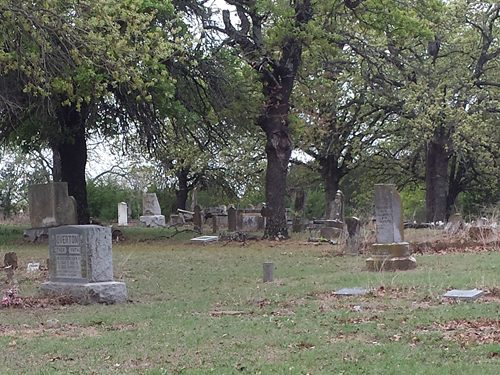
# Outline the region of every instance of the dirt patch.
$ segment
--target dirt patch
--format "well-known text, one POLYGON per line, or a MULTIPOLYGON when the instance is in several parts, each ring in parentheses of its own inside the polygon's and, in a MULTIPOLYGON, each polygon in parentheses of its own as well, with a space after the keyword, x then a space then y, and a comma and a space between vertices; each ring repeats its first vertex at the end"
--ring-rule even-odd
POLYGON ((444 323, 434 323, 432 327, 435 330, 441 331, 445 339, 456 341, 462 345, 477 344, 500 344, 500 320, 486 319, 481 319, 477 320, 455 320, 444 323))
POLYGON ((106 331, 121 331, 132 330, 138 328, 132 324, 95 325, 85 326, 74 324, 60 324, 56 321, 49 321, 46 323, 41 323, 36 326, 31 326, 26 324, 19 326, 0 325, 0 337, 11 337, 29 339, 45 335, 61 337, 97 337, 106 331))
POLYGON ((450 240, 442 240, 430 241, 411 243, 410 246, 413 253, 426 254, 439 254, 468 253, 482 253, 494 251, 499 251, 500 247, 500 241, 496 240, 492 241, 485 241, 463 240, 464 239, 456 241, 450 240))

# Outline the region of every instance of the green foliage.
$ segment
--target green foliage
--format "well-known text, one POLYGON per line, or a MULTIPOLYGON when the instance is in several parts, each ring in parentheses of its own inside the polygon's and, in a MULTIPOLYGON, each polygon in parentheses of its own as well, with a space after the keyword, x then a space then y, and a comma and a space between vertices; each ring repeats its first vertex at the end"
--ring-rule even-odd
POLYGON ((121 202, 126 202, 131 210, 132 217, 136 218, 142 213, 142 193, 120 185, 118 182, 109 179, 102 181, 102 180, 95 183, 91 181, 87 183, 87 190, 90 215, 92 218, 107 222, 116 222, 117 218, 117 205, 121 202))
POLYGON ((422 186, 414 186, 410 187, 405 187, 400 193, 404 211, 404 219, 409 221, 424 222, 425 220, 425 191, 422 186))

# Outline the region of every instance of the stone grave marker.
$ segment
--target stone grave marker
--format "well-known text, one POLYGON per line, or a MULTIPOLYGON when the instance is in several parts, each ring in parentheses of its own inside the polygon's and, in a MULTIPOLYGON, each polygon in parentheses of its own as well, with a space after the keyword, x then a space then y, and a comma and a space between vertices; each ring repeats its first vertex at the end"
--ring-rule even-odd
POLYGON ((46 184, 39 184, 31 185, 28 192, 30 220, 31 228, 24 231, 24 237, 31 241, 34 241, 40 238, 48 238, 48 228, 63 225, 76 224, 78 223, 76 203, 74 197, 68 195, 68 187, 66 182, 53 182, 46 184))
POLYGON ((212 232, 213 234, 217 234, 219 229, 218 228, 218 217, 217 215, 213 215, 212 218, 212 232))
POLYGON ((336 220, 342 222, 344 221, 344 194, 339 189, 336 193, 334 200, 330 205, 330 211, 328 217, 328 219, 332 220, 336 220))
POLYGON ((237 230, 237 226, 236 209, 232 206, 230 206, 227 211, 228 217, 228 230, 229 232, 233 232, 237 230))
POLYGON ((202 224, 201 207, 198 205, 197 204, 194 208, 193 221, 194 229, 200 231, 201 233, 202 229, 202 224))
POLYGON ((367 268, 372 271, 395 270, 408 270, 416 267, 416 259, 411 255, 409 243, 404 241, 403 222, 401 198, 394 185, 390 184, 377 184, 375 187, 375 206, 376 228, 376 242, 372 245, 370 257, 366 260, 367 268))
POLYGON ((345 220, 346 224, 348 237, 347 238, 346 249, 347 247, 346 253, 350 255, 358 255, 360 250, 361 244, 361 223, 359 219, 355 217, 350 217, 345 220))
POLYGON ((218 236, 200 236, 198 237, 192 238, 190 241, 193 243, 204 244, 212 242, 217 242, 219 238, 218 236))
POLYGON ((145 193, 143 196, 143 215, 139 217, 139 221, 147 227, 164 227, 166 224, 165 220, 165 216, 161 214, 161 209, 157 198, 156 193, 145 193))
POLYGON ((113 281, 112 246, 111 228, 94 225, 71 225, 49 229, 49 265, 50 281, 41 285, 41 292, 47 295, 69 295, 81 303, 116 303, 125 302, 127 298, 127 291, 125 283, 113 281))
POLYGON ((443 297, 448 298, 458 299, 469 300, 474 300, 480 297, 484 294, 484 291, 476 289, 468 290, 463 290, 455 289, 449 291, 443 295, 443 297))
POLYGON ((370 290, 365 288, 358 287, 355 287, 351 288, 343 288, 335 292, 334 291, 334 295, 345 296, 353 296, 364 295, 370 292, 370 290))
POLYGON ((118 226, 127 226, 128 224, 128 208, 127 203, 123 202, 119 202, 121 203, 118 203, 118 226))

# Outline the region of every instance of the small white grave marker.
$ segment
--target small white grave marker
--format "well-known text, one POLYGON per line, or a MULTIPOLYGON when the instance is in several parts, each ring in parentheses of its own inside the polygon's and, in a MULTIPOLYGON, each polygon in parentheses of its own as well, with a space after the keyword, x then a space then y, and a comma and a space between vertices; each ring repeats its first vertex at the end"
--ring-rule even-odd
POLYGON ((478 298, 484 294, 484 291, 476 289, 468 290, 461 290, 455 289, 449 291, 442 296, 448 298, 461 299, 470 300, 474 300, 478 298))
POLYGON ((27 272, 32 272, 39 271, 40 267, 40 263, 36 262, 37 263, 28 263, 27 268, 27 272))
POLYGON ((343 288, 333 293, 336 295, 345 296, 351 296, 364 295, 366 294, 371 290, 363 288, 359 287, 356 287, 352 288, 343 288))
POLYGON ((199 236, 201 237, 196 237, 191 239, 190 241, 197 243, 203 243, 214 242, 218 241, 218 236, 199 236))

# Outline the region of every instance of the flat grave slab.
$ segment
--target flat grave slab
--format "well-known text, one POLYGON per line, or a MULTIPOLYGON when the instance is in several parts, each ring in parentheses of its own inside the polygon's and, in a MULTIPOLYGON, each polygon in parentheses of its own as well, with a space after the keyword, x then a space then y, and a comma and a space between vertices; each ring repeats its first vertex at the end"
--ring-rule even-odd
POLYGON ((355 287, 353 288, 343 288, 333 293, 336 295, 343 296, 352 296, 363 295, 367 294, 371 290, 359 287, 355 287))
POLYGON ((469 300, 474 300, 478 298, 484 294, 484 291, 476 289, 468 290, 463 290, 455 289, 449 291, 443 295, 443 297, 448 298, 460 299, 469 300))
POLYGON ((219 237, 217 236, 199 236, 201 237, 196 237, 191 239, 190 241, 196 243, 204 243, 217 242, 219 237))

